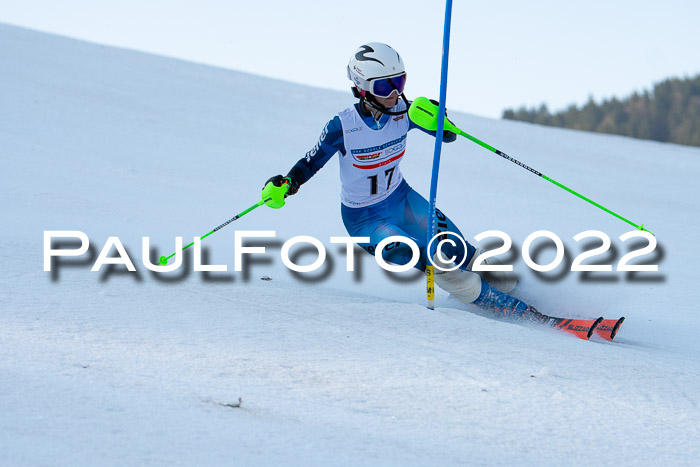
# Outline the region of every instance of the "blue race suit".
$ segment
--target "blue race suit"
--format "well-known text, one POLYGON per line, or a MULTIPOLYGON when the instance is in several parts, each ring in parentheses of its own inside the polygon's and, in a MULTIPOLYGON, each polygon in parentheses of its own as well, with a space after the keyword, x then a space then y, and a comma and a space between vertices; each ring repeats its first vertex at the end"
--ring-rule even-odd
MULTIPOLYGON (((434 136, 434 132, 426 131, 411 121, 408 115, 394 115, 384 114, 377 120, 358 103, 340 113, 326 124, 316 146, 294 165, 287 175, 302 185, 321 169, 333 155, 340 152, 342 219, 351 236, 370 237, 370 242, 360 245, 372 254, 376 254, 376 246, 382 240, 392 236, 402 236, 410 238, 419 246, 420 258, 415 267, 424 270, 427 264, 427 240, 429 203, 404 180, 398 165, 405 152, 405 140, 408 131, 418 128, 434 136)), ((452 290, 471 303, 494 310, 500 316, 519 319, 531 308, 518 299, 497 290, 485 280, 480 280, 479 290, 475 290, 470 281, 454 282, 445 276, 441 287, 453 285, 452 290)), ((466 272, 476 249, 467 242, 456 241, 453 245, 443 244, 444 257, 455 257, 455 261, 466 272)), ((385 261, 400 265, 408 264, 414 256, 409 244, 395 243, 386 245, 381 253, 385 261)), ((438 232, 449 231, 462 236, 459 230, 449 218, 436 209, 438 232)), ((454 133, 444 132, 444 141, 449 143, 457 140, 454 133)), ((405 110, 405 104, 400 101, 392 110, 405 110)), ((471 278, 473 273, 463 272, 471 278)))

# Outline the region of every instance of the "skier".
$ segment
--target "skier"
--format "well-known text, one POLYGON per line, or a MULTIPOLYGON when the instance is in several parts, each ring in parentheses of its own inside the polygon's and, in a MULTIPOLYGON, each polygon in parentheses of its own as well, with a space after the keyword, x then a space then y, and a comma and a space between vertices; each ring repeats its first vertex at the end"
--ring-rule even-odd
MULTIPOLYGON (((404 62, 396 51, 386 44, 373 42, 362 45, 352 56, 347 67, 347 76, 353 82, 352 93, 360 101, 337 114, 325 126, 316 145, 290 169, 285 178, 280 174, 270 178, 263 189, 263 199, 272 198, 283 199, 281 194, 286 190, 286 196, 293 195, 336 154, 340 152, 341 211, 344 224, 351 237, 370 237, 370 242, 360 245, 371 254, 381 254, 386 261, 400 265, 408 264, 414 254, 408 245, 396 242, 377 253, 376 244, 390 236, 410 237, 420 248, 420 258, 415 267, 424 271, 428 261, 426 253, 429 203, 406 183, 399 166, 406 150, 407 132, 415 128, 435 136, 435 132, 426 131, 411 121, 407 112, 410 105, 403 92, 406 82, 404 62)), ((436 254, 432 263, 445 269, 461 263, 460 268, 448 272, 436 267, 435 283, 460 300, 488 309, 505 318, 541 321, 545 318, 532 307, 507 294, 516 286, 516 280, 512 274, 500 273, 490 279, 491 283, 470 270, 478 251, 468 243, 443 244, 443 256, 436 254), (443 260, 452 257, 454 263, 443 260)), ((449 231, 462 236, 455 224, 436 208, 436 216, 441 227, 440 232, 449 231)), ((457 139, 454 133, 445 130, 442 140, 449 144, 457 139)), ((285 202, 267 201, 270 207, 280 208, 285 202)), ((496 264, 493 258, 484 264, 496 264)))

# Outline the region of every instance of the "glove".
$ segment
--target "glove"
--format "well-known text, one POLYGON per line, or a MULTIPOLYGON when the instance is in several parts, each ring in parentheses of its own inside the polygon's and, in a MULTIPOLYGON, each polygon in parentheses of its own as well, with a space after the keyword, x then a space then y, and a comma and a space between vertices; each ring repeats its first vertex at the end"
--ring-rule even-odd
POLYGON ((261 196, 267 206, 275 209, 279 209, 285 205, 284 199, 288 196, 295 194, 298 190, 299 184, 290 177, 284 177, 281 175, 277 175, 270 178, 266 183, 262 190, 261 196))
POLYGON ((285 177, 281 175, 276 175, 267 180, 266 185, 271 182, 272 182, 275 187, 281 187, 286 184, 288 187, 285 197, 293 195, 297 193, 300 186, 298 182, 289 175, 285 177))
MULTIPOLYGON (((457 135, 453 132, 448 130, 444 130, 443 133, 443 142, 447 143, 451 143, 457 140, 457 135)), ((439 102, 437 100, 431 99, 430 98, 430 102, 434 104, 435 106, 439 106, 439 102)), ((447 109, 445 109, 445 119, 454 126, 453 122, 447 118, 447 109)))

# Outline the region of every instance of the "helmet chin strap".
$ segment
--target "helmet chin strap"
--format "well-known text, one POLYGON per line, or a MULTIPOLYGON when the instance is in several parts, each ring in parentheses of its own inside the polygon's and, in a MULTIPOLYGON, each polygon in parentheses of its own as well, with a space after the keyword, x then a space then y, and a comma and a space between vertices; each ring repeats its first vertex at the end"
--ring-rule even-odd
POLYGON ((369 94, 362 98, 369 106, 380 112, 384 114, 391 115, 401 115, 407 113, 410 105, 407 99, 403 93, 401 93, 400 96, 404 101, 406 105, 406 109, 402 111, 391 111, 379 103, 373 95, 369 94))

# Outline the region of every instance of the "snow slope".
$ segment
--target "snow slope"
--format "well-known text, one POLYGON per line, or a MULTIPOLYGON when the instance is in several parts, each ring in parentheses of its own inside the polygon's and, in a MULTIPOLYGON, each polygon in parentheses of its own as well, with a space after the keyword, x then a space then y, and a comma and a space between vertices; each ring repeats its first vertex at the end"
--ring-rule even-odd
MULTIPOLYGON (((3 209, 0 254, 0 462, 4 465, 189 465, 196 464, 390 465, 499 464, 542 465, 697 464, 700 443, 698 309, 697 199, 694 186, 700 174, 700 149, 493 120, 450 112, 459 127, 655 232, 659 242, 658 254, 642 258, 659 262, 659 272, 630 276, 620 273, 533 273, 516 253, 529 233, 546 228, 563 238, 570 260, 583 250, 571 237, 589 228, 604 231, 613 239, 616 254, 602 258, 613 264, 630 248, 616 238, 628 230, 627 225, 466 140, 444 147, 438 203, 469 238, 491 228, 507 232, 514 240, 512 259, 522 280, 515 293, 551 315, 628 317, 616 343, 579 340, 552 330, 525 327, 486 318, 440 293, 436 311, 425 309, 423 280, 410 274, 389 278, 367 254, 358 255, 359 273, 345 272, 343 250, 328 239, 346 234, 339 216, 337 161, 332 161, 281 210, 259 209, 203 241, 209 263, 229 265, 226 273, 193 273, 190 265, 171 275, 150 274, 141 262, 141 238, 149 235, 155 256, 172 253, 175 235, 191 241, 256 202, 262 183, 271 175, 285 171, 314 144, 327 119, 353 102, 350 96, 166 58, 85 43, 0 24, 0 193, 3 209), (286 270, 279 257, 281 243, 295 235, 311 235, 325 242, 334 266, 300 277, 286 270), (51 272, 43 272, 43 231, 80 229, 90 237, 92 249, 85 258, 65 259, 51 272), (243 273, 234 272, 234 230, 276 230, 267 252, 243 273), (121 266, 89 272, 108 236, 119 236, 139 272, 129 273, 121 266)), ((410 184, 424 194, 428 191, 433 139, 414 131, 402 169, 410 184)), ((545 248, 538 261, 545 264, 554 254, 545 248)), ((310 263, 315 257, 302 253, 299 263, 310 263)))

